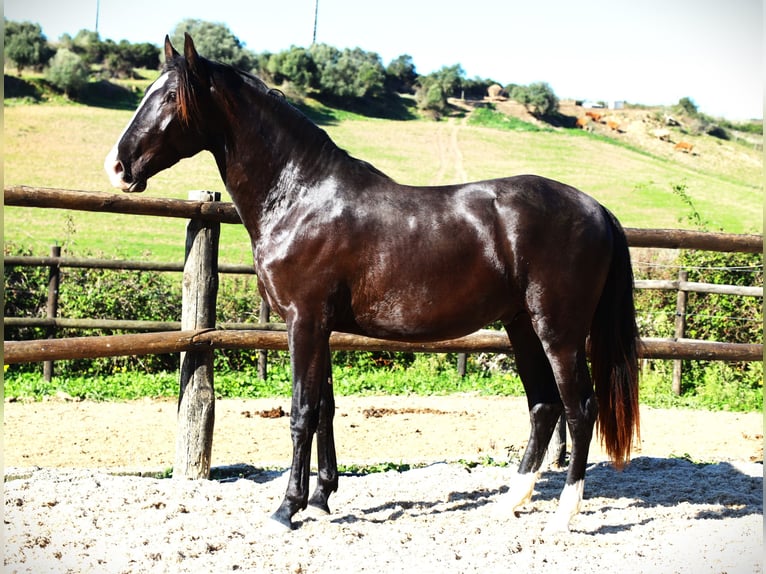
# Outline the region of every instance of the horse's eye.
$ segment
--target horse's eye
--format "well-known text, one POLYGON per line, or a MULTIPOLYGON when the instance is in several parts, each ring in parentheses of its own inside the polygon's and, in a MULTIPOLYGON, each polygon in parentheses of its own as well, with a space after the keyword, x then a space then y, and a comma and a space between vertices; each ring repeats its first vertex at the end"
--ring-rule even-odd
POLYGON ((176 91, 172 90, 166 93, 165 100, 167 103, 171 103, 176 101, 177 97, 176 91))

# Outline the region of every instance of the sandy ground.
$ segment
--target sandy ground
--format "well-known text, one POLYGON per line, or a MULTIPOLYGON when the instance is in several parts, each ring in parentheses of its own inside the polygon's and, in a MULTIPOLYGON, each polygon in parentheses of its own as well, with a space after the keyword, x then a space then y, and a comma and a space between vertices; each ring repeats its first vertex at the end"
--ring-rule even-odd
POLYGON ((212 465, 246 463, 255 467, 247 478, 225 482, 164 480, 110 474, 116 470, 159 469, 172 466, 175 435, 175 402, 150 400, 125 403, 52 402, 5 404, 5 572, 323 572, 340 571, 389 572, 559 572, 563 571, 682 572, 762 572, 763 422, 761 415, 642 408, 642 441, 631 465, 621 474, 610 467, 597 443, 592 448, 582 511, 568 534, 552 537, 541 535, 565 480, 563 471, 544 471, 531 502, 517 518, 503 511, 502 499, 529 431, 524 398, 444 397, 337 397, 336 436, 340 463, 419 461, 428 466, 405 472, 342 476, 338 493, 331 499, 332 515, 320 518, 297 514, 295 532, 276 531, 268 518, 284 494, 290 451, 288 417, 263 418, 263 411, 288 411, 289 400, 218 401, 212 465), (471 468, 455 461, 481 459, 488 456, 511 465, 471 468))

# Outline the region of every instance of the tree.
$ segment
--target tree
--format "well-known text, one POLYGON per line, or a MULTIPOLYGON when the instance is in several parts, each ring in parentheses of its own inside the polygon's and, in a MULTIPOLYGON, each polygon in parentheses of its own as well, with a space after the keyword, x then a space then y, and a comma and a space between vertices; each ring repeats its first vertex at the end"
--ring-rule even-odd
POLYGON ((354 97, 360 98, 377 96, 383 93, 385 89, 385 70, 378 54, 364 51, 359 48, 341 50, 324 44, 315 44, 310 49, 310 53, 316 65, 318 73, 318 89, 325 95, 343 98, 354 97))
POLYGON ((439 114, 445 112, 448 108, 448 98, 458 94, 461 87, 465 73, 460 65, 454 65, 452 66, 445 66, 436 72, 418 78, 418 87, 416 93, 416 100, 420 109, 433 111, 439 114))
POLYGON ((197 51, 206 58, 230 65, 249 72, 254 68, 255 56, 248 50, 244 46, 225 24, 214 23, 196 19, 187 19, 180 22, 171 35, 172 42, 180 52, 184 44, 184 32, 192 36, 197 51))
POLYGON ((698 109, 696 104, 691 98, 687 97, 682 97, 679 101, 677 105, 680 110, 688 115, 695 118, 698 114, 698 109))
POLYGON ((53 54, 53 50, 49 46, 47 40, 39 24, 28 22, 16 22, 5 19, 4 30, 5 56, 15 64, 19 75, 27 66, 40 69, 46 64, 53 54))
POLYGON ((89 68, 82 58, 70 50, 65 48, 57 50, 55 55, 50 61, 50 65, 46 75, 51 84, 65 92, 67 96, 73 97, 87 84, 89 76, 89 68))
POLYGON ((515 86, 510 93, 511 98, 525 106, 529 112, 538 117, 543 117, 555 114, 558 110, 558 99, 550 86, 544 82, 538 82, 525 86, 515 86))
POLYGON ((483 99, 488 93, 489 87, 498 83, 493 80, 476 77, 475 78, 463 80, 461 84, 461 92, 465 98, 472 99, 483 99))
POLYGON ((318 72, 316 64, 309 51, 301 47, 293 46, 289 49, 270 56, 266 68, 274 83, 281 84, 286 81, 302 91, 318 87, 318 72))
POLYGON ((401 55, 390 62, 386 69, 386 88, 388 92, 413 93, 418 76, 416 72, 412 57, 408 55, 401 55))
POLYGON ((71 46, 66 47, 81 57, 87 64, 98 64, 102 62, 105 56, 105 46, 97 32, 85 29, 81 29, 71 41, 71 46))

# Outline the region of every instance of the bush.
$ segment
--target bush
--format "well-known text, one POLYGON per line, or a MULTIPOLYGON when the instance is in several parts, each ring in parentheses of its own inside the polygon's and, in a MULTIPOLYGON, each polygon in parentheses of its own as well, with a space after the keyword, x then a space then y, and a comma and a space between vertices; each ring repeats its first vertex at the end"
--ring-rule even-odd
POLYGON ((529 112, 538 117, 542 117, 551 116, 558 112, 558 108, 559 104, 558 99, 551 87, 546 83, 542 82, 538 82, 525 86, 515 86, 510 93, 511 98, 525 106, 529 112))
POLYGON ((88 66, 78 55, 67 49, 59 49, 51 60, 46 77, 53 86, 63 91, 67 96, 72 97, 76 96, 87 84, 90 72, 88 66))
MULTIPOLYGON (((4 304, 4 317, 28 317, 37 318, 46 317, 48 273, 48 269, 43 267, 6 267, 4 269, 4 287, 5 291, 4 304)), ((47 335, 43 328, 25 327, 14 328, 5 326, 5 340, 29 340, 43 338, 47 335)), ((32 251, 25 249, 19 249, 7 244, 4 249, 4 255, 33 256, 32 251)))
MULTIPOLYGON (((711 409, 752 410, 763 403, 763 364, 756 362, 682 361, 682 399, 692 401, 696 405, 711 409)), ((699 293, 688 293, 685 337, 694 339, 738 343, 753 343, 762 341, 762 321, 761 298, 699 293)), ((677 279, 677 268, 688 269, 688 281, 745 286, 763 286, 763 268, 760 254, 719 253, 700 251, 682 251, 676 260, 663 261, 661 265, 638 269, 636 279, 677 279)), ((670 338, 675 336, 674 327, 676 300, 676 291, 638 290, 635 295, 639 332, 642 337, 670 338)), ((657 390, 662 385, 668 397, 673 373, 673 361, 667 360, 645 360, 642 378, 642 393, 660 394, 657 390)))
MULTIPOLYGON (((62 272, 59 294, 59 316, 69 318, 144 320, 151 321, 180 321, 181 298, 180 282, 158 272, 136 271, 124 272, 111 270, 66 268, 62 272)), ((48 269, 44 267, 15 267, 6 269, 4 278, 6 295, 4 310, 5 316, 28 317, 44 317, 46 312, 48 269)), ((63 361, 56 362, 56 373, 63 376, 82 374, 110 374, 127 371, 159 372, 178 369, 178 355, 149 355, 63 361)), ((45 329, 36 328, 5 328, 6 340, 26 340, 43 338, 48 335, 45 329)), ((57 337, 92 336, 122 334, 127 332, 112 330, 90 330, 58 329, 57 337)), ((40 364, 20 364, 9 367, 10 372, 40 371, 40 364)), ((32 255, 28 250, 6 246, 5 254, 32 255)))

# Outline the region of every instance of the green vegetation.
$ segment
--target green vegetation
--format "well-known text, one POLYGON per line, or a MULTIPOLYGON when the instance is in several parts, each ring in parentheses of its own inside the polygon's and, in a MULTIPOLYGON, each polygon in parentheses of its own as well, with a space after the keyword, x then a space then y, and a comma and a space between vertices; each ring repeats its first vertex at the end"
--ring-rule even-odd
MULTIPOLYGON (((485 396, 523 396, 522 384, 514 374, 475 371, 461 378, 454 367, 454 357, 443 355, 418 355, 410 368, 374 369, 337 364, 334 368, 334 389, 337 396, 380 395, 409 395, 428 396, 461 393, 485 396), (434 372, 433 362, 442 364, 438 372, 434 372)), ((27 400, 41 400, 61 393, 76 398, 100 401, 134 400, 146 397, 178 397, 178 374, 174 372, 147 373, 124 372, 110 375, 88 375, 57 377, 50 383, 45 383, 40 373, 6 373, 4 392, 6 399, 12 397, 27 400)), ((667 376, 654 370, 644 371, 641 381, 641 404, 657 408, 684 408, 752 412, 763 409, 763 390, 761 386, 749 387, 743 384, 721 363, 714 363, 700 383, 679 397, 672 393, 667 376)), ((217 398, 257 398, 290 396, 290 371, 276 356, 275 364, 271 365, 267 382, 259 379, 254 368, 238 371, 216 371, 215 386, 217 398)), ((749 363, 754 377, 763 376, 762 363, 749 363)))
POLYGON ((66 95, 71 97, 77 95, 88 84, 89 69, 83 60, 73 52, 67 49, 60 49, 51 60, 47 73, 47 78, 53 86, 63 91, 66 95))
POLYGON ((491 107, 481 107, 472 112, 468 119, 468 125, 505 130, 533 132, 546 131, 553 131, 549 129, 542 128, 536 125, 502 113, 497 111, 491 107))
POLYGON ((48 45, 46 37, 42 34, 42 30, 39 24, 28 22, 15 22, 4 19, 4 34, 5 40, 4 44, 5 56, 14 63, 19 74, 26 68, 40 68, 52 57, 53 51, 48 45))
POLYGON ((538 82, 525 86, 515 86, 509 96, 516 101, 524 105, 530 112, 539 117, 545 117, 554 115, 558 110, 558 99, 550 86, 544 82, 538 82))

